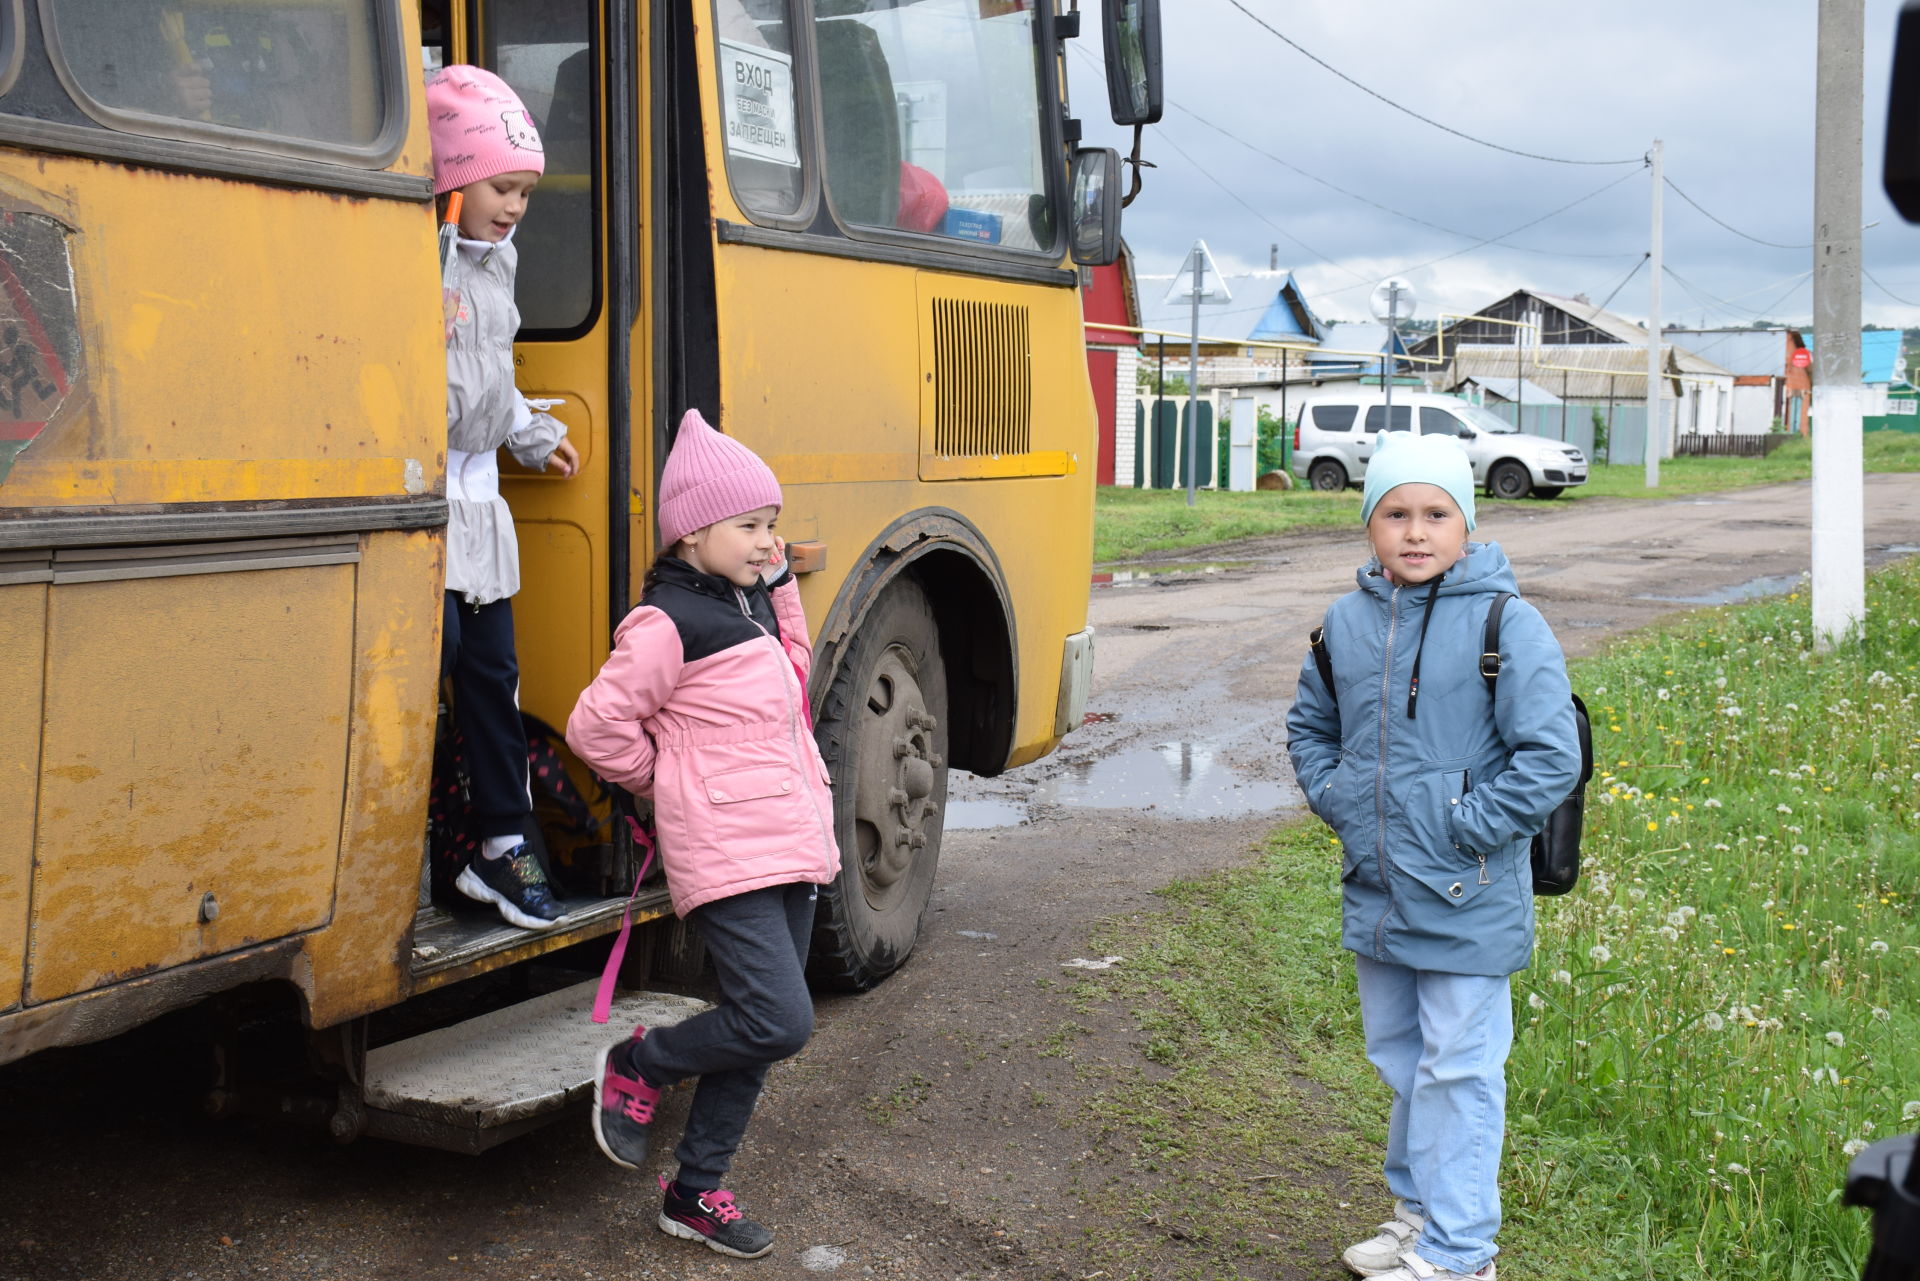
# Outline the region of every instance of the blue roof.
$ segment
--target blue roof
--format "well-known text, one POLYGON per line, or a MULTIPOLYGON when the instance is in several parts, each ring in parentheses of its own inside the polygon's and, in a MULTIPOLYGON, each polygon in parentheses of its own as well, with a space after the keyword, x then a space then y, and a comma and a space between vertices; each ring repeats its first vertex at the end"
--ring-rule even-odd
POLYGON ((1303 338, 1316 340, 1320 338, 1318 322, 1301 297, 1296 283, 1289 274, 1276 290, 1270 304, 1246 337, 1253 341, 1290 341, 1303 338), (1308 327, 1303 329, 1287 296, 1290 292, 1308 318, 1308 327))
POLYGON ((1861 333, 1862 381, 1866 383, 1890 383, 1893 379, 1893 368, 1901 350, 1902 333, 1898 330, 1870 331, 1861 333))
MULTIPOLYGON (((1894 379, 1893 368, 1901 352, 1903 333, 1898 330, 1864 331, 1860 334, 1861 346, 1861 382, 1866 383, 1891 383, 1894 379)), ((1812 335, 1808 334, 1805 340, 1806 347, 1811 351, 1814 346, 1812 335)))

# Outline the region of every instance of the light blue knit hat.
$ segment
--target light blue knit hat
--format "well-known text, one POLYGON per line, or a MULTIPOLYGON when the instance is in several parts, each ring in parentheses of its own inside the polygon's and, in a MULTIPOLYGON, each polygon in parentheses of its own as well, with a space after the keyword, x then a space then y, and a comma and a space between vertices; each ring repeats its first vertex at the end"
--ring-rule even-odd
POLYGON ((1399 484, 1428 483, 1445 490, 1462 510, 1468 531, 1476 529, 1475 488, 1471 465, 1463 446, 1453 436, 1396 431, 1380 432, 1366 472, 1361 520, 1364 526, 1380 499, 1399 484))

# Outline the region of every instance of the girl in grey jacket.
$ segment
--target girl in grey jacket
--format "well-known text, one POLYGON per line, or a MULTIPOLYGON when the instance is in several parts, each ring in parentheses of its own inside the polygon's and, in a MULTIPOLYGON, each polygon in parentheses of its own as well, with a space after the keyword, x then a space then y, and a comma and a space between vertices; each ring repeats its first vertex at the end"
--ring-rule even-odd
POLYGON ((520 322, 513 295, 518 254, 510 240, 545 165, 539 137, 519 97, 496 76, 480 68, 456 64, 437 73, 426 86, 437 196, 460 192, 459 238, 442 274, 447 329, 448 521, 442 671, 453 687, 455 719, 466 748, 477 845, 455 883, 463 895, 495 906, 507 922, 528 929, 544 929, 563 919, 538 858, 526 841, 532 820, 525 733, 517 706, 518 674, 510 599, 519 588, 519 560, 511 512, 499 491, 497 452, 504 444, 525 467, 572 476, 579 460, 562 424, 524 399, 515 385, 512 347, 520 322))
POLYGON ((1534 940, 1530 839, 1577 781, 1581 761, 1562 652, 1540 613, 1522 599, 1508 602, 1501 628, 1502 663, 1496 701, 1479 667, 1484 623, 1496 594, 1516 591, 1512 570, 1498 545, 1466 541, 1474 525, 1474 490, 1469 460, 1452 438, 1386 432, 1369 465, 1362 514, 1375 557, 1358 572, 1358 588, 1328 609, 1324 631, 1336 688, 1329 691, 1309 658, 1288 717, 1289 753, 1308 804, 1338 834, 1343 847, 1343 946, 1354 952, 1368 1055, 1393 1094, 1384 1174, 1396 1201, 1394 1217, 1342 1256, 1353 1272, 1394 1281, 1493 1277, 1500 1214, 1497 1176, 1504 1133, 1505 1063, 1513 1032, 1509 974, 1527 966, 1534 940))

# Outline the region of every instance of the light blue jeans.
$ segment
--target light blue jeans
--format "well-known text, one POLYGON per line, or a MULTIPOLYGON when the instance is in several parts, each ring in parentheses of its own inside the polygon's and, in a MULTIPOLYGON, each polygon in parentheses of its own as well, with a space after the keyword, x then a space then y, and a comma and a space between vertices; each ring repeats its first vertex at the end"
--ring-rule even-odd
POLYGON ((1500 1215, 1498 1176, 1504 1136, 1505 1064, 1514 1036, 1509 978, 1416 970, 1356 955, 1358 988, 1368 1056, 1393 1095, 1384 1172, 1390 1191, 1427 1221, 1413 1249, 1431 1264, 1461 1273, 1474 1273, 1495 1257, 1500 1215))

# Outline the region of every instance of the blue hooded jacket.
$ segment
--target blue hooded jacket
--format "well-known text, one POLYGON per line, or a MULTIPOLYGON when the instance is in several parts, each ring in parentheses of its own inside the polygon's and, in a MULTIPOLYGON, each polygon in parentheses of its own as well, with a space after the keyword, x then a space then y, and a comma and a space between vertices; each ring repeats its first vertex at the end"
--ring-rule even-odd
POLYGON ((1339 698, 1331 699, 1309 654, 1288 719, 1289 753, 1309 807, 1335 831, 1343 846, 1343 947, 1378 961, 1440 972, 1504 976, 1527 966, 1535 930, 1529 841, 1577 781, 1581 761, 1562 651, 1541 614, 1523 599, 1510 600, 1502 616, 1497 703, 1479 669, 1484 623, 1496 593, 1518 591, 1508 560, 1495 543, 1468 543, 1463 558, 1441 576, 1428 617, 1430 583, 1396 587, 1373 560, 1357 573, 1358 589, 1332 604, 1324 626, 1339 698), (1417 703, 1408 714, 1417 663, 1417 703))

